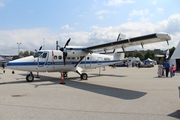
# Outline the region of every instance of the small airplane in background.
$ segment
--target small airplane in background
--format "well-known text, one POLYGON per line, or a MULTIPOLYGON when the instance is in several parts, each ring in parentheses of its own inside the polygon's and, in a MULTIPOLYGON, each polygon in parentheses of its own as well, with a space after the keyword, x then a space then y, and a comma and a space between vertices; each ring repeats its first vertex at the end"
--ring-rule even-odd
POLYGON ((147 44, 157 42, 167 41, 169 45, 168 41, 172 39, 171 38, 167 33, 152 33, 154 34, 145 35, 137 37, 126 39, 121 39, 120 41, 120 33, 118 36, 117 41, 87 47, 69 46, 70 38, 67 41, 65 45, 58 50, 41 50, 42 48, 41 46, 39 50, 35 52, 34 56, 32 56, 21 58, 16 60, 10 61, 7 63, 7 67, 14 70, 19 70, 31 72, 26 76, 26 81, 31 82, 34 80, 34 76, 32 72, 58 72, 63 73, 65 77, 69 71, 73 71, 79 74, 81 79, 85 80, 89 77, 88 76, 87 74, 82 72, 86 69, 90 69, 114 64, 118 63, 125 58, 124 57, 125 48, 128 47, 140 45, 143 47, 144 44, 147 44), (98 50, 102 50, 105 51, 109 50, 113 50, 113 54, 112 55, 93 53, 98 50), (124 53, 120 53, 115 50, 117 48, 122 48, 123 52, 124 53))

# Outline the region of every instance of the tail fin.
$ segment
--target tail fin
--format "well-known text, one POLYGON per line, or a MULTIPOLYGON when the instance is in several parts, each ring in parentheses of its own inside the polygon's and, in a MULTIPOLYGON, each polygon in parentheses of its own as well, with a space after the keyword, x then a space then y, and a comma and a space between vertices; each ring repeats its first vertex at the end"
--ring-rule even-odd
POLYGON ((126 53, 119 53, 115 52, 113 55, 114 60, 124 60, 125 54, 126 53))
MULTIPOLYGON (((126 35, 124 34, 119 33, 118 38, 117 36, 117 41, 122 41, 120 40, 126 39, 126 35)), ((114 48, 113 53, 115 53, 116 49, 115 50, 114 48)))
MULTIPOLYGON (((121 35, 120 32, 117 38, 117 40, 118 42, 120 38, 121 40, 120 35, 121 35)), ((115 50, 115 48, 113 51, 114 54, 115 50)))

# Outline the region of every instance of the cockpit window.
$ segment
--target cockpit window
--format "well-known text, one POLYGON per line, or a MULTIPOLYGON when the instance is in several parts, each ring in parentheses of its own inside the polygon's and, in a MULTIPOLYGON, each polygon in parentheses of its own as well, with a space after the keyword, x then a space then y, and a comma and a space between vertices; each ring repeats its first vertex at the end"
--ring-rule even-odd
POLYGON ((46 58, 47 54, 48 53, 43 53, 42 58, 46 58))
POLYGON ((35 58, 40 56, 43 52, 36 52, 34 55, 35 58))

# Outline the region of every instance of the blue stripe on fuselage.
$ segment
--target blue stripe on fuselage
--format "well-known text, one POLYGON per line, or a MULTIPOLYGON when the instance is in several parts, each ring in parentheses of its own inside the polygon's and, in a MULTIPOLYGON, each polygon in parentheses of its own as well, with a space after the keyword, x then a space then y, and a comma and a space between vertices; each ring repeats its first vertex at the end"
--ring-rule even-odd
MULTIPOLYGON (((32 62, 10 62, 6 64, 8 65, 6 66, 37 66, 38 65, 37 61, 36 63, 32 62)), ((83 61, 79 64, 96 64, 103 63, 101 64, 106 63, 117 62, 121 60, 113 60, 111 61, 83 61)), ((50 62, 46 62, 48 63, 43 62, 39 62, 39 65, 64 65, 64 62, 52 62, 54 63, 50 62)), ((78 61, 68 61, 67 60, 66 65, 74 65, 78 63, 78 61)))

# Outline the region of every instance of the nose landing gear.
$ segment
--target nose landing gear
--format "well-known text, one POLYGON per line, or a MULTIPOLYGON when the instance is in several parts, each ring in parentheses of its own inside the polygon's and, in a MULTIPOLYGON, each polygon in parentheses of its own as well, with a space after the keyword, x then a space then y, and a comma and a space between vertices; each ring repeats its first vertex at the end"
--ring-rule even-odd
POLYGON ((26 81, 28 82, 32 82, 34 80, 34 76, 32 72, 30 72, 26 77, 26 81))

